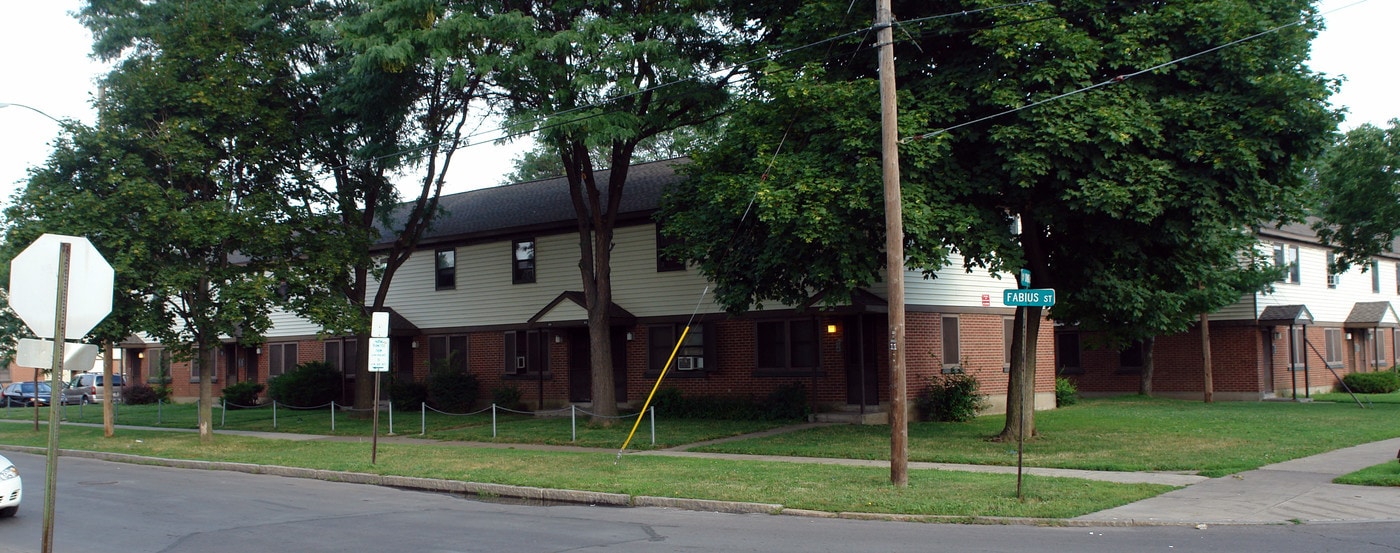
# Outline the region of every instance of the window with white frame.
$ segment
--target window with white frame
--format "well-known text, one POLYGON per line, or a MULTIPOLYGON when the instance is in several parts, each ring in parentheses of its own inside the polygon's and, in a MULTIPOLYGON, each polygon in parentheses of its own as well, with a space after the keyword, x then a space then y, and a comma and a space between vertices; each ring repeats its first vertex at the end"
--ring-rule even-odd
POLYGON ((1329 250, 1326 255, 1327 284, 1327 288, 1334 289, 1338 287, 1340 274, 1336 271, 1335 261, 1336 253, 1329 250))
POLYGON ((1370 264, 1370 269, 1372 280, 1372 289, 1373 293, 1380 293, 1381 287, 1380 283, 1379 262, 1378 260, 1372 260, 1370 264))
POLYGON ((1378 367, 1387 367, 1389 365, 1386 353, 1384 334, 1378 329, 1374 334, 1373 339, 1374 355, 1373 362, 1373 366, 1378 367))
POLYGON ((1289 346, 1291 349, 1291 357, 1289 361, 1292 369, 1300 369, 1303 367, 1306 350, 1305 345, 1305 333, 1303 327, 1294 327, 1289 334, 1289 346))
POLYGON ((1280 282, 1295 284, 1300 284, 1300 278, 1301 274, 1299 260, 1299 248, 1295 245, 1273 244, 1273 254, 1276 267, 1286 268, 1286 272, 1280 280, 1280 282))
POLYGON ((1343 333, 1342 329, 1334 328, 1324 329, 1325 346, 1324 350, 1325 356, 1324 360, 1329 368, 1340 368, 1343 364, 1343 356, 1344 348, 1343 333))

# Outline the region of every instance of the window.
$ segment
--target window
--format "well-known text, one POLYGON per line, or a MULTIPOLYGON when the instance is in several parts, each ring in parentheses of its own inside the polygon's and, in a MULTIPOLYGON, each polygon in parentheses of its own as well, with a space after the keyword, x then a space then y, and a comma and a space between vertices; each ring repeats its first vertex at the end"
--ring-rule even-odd
POLYGON ((1012 347, 1014 340, 1014 318, 1003 318, 1003 336, 1004 342, 1003 346, 1004 354, 1004 359, 1003 368, 1004 372, 1009 372, 1011 367, 1012 359, 1012 347))
POLYGON ((1335 269, 1335 252, 1330 251, 1326 253, 1327 263, 1327 288, 1332 289, 1337 288, 1340 276, 1335 269))
POLYGON ((1343 364, 1343 348, 1342 329, 1334 328, 1324 329, 1325 345, 1325 361, 1328 367, 1335 368, 1340 368, 1343 364))
POLYGON ((1396 263, 1395 267, 1396 285, 1396 293, 1400 296, 1400 263, 1396 263))
POLYGON ((943 316, 941 320, 942 334, 942 367, 944 373, 964 372, 960 364, 959 319, 955 316, 943 316))
POLYGON ((1145 366, 1144 343, 1140 340, 1136 340, 1120 351, 1119 367, 1123 369, 1141 369, 1145 366))
POLYGON ((1056 364, 1057 372, 1061 374, 1069 373, 1076 374, 1083 372, 1081 361, 1081 347, 1078 333, 1062 333, 1056 335, 1056 364))
MULTIPOLYGON (((190 365, 191 374, 190 383, 199 382, 203 374, 206 373, 204 366, 205 356, 201 353, 197 358, 193 359, 190 365)), ((207 372, 213 375, 211 382, 217 382, 218 366, 220 356, 216 352, 212 357, 214 366, 207 372)))
POLYGON ((1299 247, 1282 244, 1274 244, 1273 249, 1275 266, 1286 268, 1286 272, 1280 282, 1296 284, 1300 283, 1299 247))
MULTIPOLYGON (((707 324, 694 324, 685 335, 685 340, 676 352, 676 359, 670 368, 677 371, 697 373, 701 371, 714 369, 713 361, 714 357, 710 352, 705 339, 707 335, 707 324)), ((676 341, 684 331, 685 325, 681 324, 649 325, 647 329, 648 351, 648 363, 647 367, 649 371, 660 371, 670 357, 676 346, 676 341)))
POLYGON ((656 268, 657 272, 664 272, 683 271, 687 269, 684 259, 677 259, 665 255, 665 250, 670 247, 681 243, 680 239, 663 235, 661 224, 657 224, 655 228, 656 246, 656 268))
POLYGON ((1378 260, 1372 260, 1370 264, 1370 270, 1372 278, 1372 289, 1373 293, 1380 293, 1380 287, 1379 264, 1378 260))
POLYGON ((508 375, 522 375, 531 374, 538 375, 548 371, 548 335, 544 331, 533 330, 529 331, 510 331, 505 333, 505 358, 504 373, 508 375))
POLYGON ((818 368, 818 353, 816 323, 812 318, 786 321, 770 321, 757 323, 757 369, 775 371, 812 371, 818 368))
POLYGON ((325 359, 327 363, 336 368, 349 377, 353 378, 358 368, 358 341, 354 338, 344 340, 325 341, 325 359))
POLYGON ((1292 357, 1290 361, 1292 370, 1302 369, 1306 352, 1305 335, 1304 328, 1293 328, 1290 334, 1290 344, 1292 357))
POLYGON ((513 241, 512 252, 512 280, 513 284, 532 283, 536 282, 535 267, 535 243, 534 238, 513 241))
POLYGON ((298 343, 283 343, 281 344, 272 344, 268 345, 269 377, 279 376, 296 368, 298 356, 298 343))
POLYGON ((1378 367, 1388 367, 1384 337, 1378 329, 1374 334, 1373 340, 1375 353, 1373 359, 1373 366, 1378 367))
POLYGON ((437 250, 435 256, 435 290, 449 290, 455 288, 455 249, 446 249, 442 250, 437 250))
POLYGON ((430 369, 449 368, 459 372, 467 372, 469 368, 468 359, 468 336, 457 335, 459 336, 432 336, 428 338, 429 358, 429 365, 430 369))

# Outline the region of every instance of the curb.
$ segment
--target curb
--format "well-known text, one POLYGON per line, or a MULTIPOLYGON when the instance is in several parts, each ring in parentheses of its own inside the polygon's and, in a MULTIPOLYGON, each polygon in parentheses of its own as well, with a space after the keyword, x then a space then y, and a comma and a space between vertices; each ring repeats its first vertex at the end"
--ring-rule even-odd
MULTIPOLYGON (((555 489, 427 478, 229 462, 173 459, 119 453, 61 449, 58 455, 140 465, 199 470, 214 470, 399 488, 408 490, 577 504, 619 507, 653 507, 734 514, 762 514, 835 519, 952 524, 1000 525, 1059 527, 1158 527, 1165 526, 1207 528, 1205 523, 1124 520, 1120 521, 1099 521, 1066 519, 853 512, 834 512, 789 508, 780 504, 665 497, 555 489)), ((47 454, 47 448, 27 446, 3 445, 4 450, 43 455, 47 454)), ((1280 522, 1236 523, 1217 523, 1210 525, 1248 526, 1284 525, 1280 522)))

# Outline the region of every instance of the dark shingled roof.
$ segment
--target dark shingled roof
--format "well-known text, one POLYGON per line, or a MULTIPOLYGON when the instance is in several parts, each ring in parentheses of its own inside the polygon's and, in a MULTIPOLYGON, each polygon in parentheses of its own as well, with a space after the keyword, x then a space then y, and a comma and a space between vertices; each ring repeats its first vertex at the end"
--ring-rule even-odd
MULTIPOLYGON (((419 245, 478 240, 508 235, 556 229, 560 230, 575 229, 575 214, 567 180, 561 177, 476 190, 443 196, 440 200, 441 213, 434 218, 433 225, 419 245)), ((618 214, 619 222, 646 216, 658 208, 664 189, 684 178, 675 172, 676 166, 688 163, 687 157, 635 165, 630 168, 618 214)), ((606 182, 612 171, 606 170, 595 173, 606 200, 606 182)), ((387 235, 383 244, 393 237, 387 235)))
POLYGON ((1344 327, 1356 328, 1396 327, 1400 321, 1390 303, 1386 301, 1378 302, 1357 302, 1344 323, 1344 327))
POLYGON ((1294 324, 1307 325, 1313 323, 1313 319, 1308 309, 1303 305, 1284 305, 1280 306, 1269 306, 1259 315, 1259 322, 1261 326, 1280 326, 1294 324))

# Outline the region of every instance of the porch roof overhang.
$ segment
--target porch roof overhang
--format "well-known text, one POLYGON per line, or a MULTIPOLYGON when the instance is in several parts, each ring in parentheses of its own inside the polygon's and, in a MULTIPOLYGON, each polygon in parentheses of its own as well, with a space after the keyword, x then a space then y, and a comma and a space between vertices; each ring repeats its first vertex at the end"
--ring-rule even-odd
MULTIPOLYGON (((581 291, 565 291, 555 298, 527 321, 531 327, 552 327, 581 326, 587 324, 588 317, 585 294, 581 291)), ((614 302, 609 304, 609 316, 614 324, 629 325, 635 323, 637 317, 614 302)))
POLYGON ((1305 305, 1292 305, 1269 306, 1259 315, 1258 322, 1260 326, 1271 326, 1309 325, 1314 323, 1312 315, 1305 305))
MULTIPOLYGON (((838 314, 875 312, 880 313, 888 312, 888 301, 862 288, 857 288, 851 293, 850 303, 833 307, 820 307, 819 309, 825 312, 838 314)), ((814 295, 800 306, 801 311, 818 305, 827 295, 828 291, 823 291, 814 295)))
POLYGON ((1379 301, 1377 302, 1357 302, 1344 323, 1344 328, 1361 328, 1365 329, 1376 328, 1395 328, 1400 327, 1400 319, 1389 301, 1379 301))
POLYGON ((405 317, 392 308, 381 308, 389 313, 389 333, 390 337, 403 337, 416 336, 421 334, 421 330, 414 324, 405 317))

